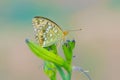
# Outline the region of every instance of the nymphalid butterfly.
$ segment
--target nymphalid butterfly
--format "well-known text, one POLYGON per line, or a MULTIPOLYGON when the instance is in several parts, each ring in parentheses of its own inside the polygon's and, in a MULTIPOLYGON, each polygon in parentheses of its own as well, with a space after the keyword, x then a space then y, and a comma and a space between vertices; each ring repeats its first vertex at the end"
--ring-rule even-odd
MULTIPOLYGON (((61 28, 61 27, 51 20, 47 18, 39 16, 35 16, 32 21, 33 27, 34 27, 35 37, 38 42, 40 45, 40 46, 45 47, 47 47, 53 44, 55 44, 61 41, 62 39, 63 41, 66 35, 67 35, 69 31, 77 31, 75 30, 63 31, 61 28)), ((80 73, 80 80, 92 80, 90 76, 85 72, 87 71, 85 71, 80 67, 73 67, 73 70, 79 71, 80 73)), ((78 29, 76 30, 80 30, 82 29, 78 29)))
POLYGON ((51 20, 47 18, 39 16, 35 16, 32 21, 33 27, 34 27, 35 37, 38 42, 39 42, 40 46, 45 47, 49 46, 58 42, 64 39, 65 37, 68 33, 68 31, 63 31, 61 28, 61 27, 51 20))

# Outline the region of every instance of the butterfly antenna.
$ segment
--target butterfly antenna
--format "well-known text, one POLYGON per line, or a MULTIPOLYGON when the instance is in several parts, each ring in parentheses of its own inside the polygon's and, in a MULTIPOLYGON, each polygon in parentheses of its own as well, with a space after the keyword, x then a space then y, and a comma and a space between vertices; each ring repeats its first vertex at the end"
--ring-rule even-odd
POLYGON ((76 29, 72 30, 68 30, 69 32, 74 31, 81 31, 83 29, 76 29))

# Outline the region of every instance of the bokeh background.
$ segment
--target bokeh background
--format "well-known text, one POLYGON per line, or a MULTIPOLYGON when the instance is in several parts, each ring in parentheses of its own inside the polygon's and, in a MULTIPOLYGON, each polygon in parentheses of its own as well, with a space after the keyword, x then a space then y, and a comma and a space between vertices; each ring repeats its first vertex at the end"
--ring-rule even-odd
MULTIPOLYGON (((74 51, 74 55, 76 56, 73 60, 73 65, 82 67, 86 70, 88 70, 90 75, 92 76, 93 80, 120 80, 120 62, 119 64, 120 58, 120 0, 0 0, 0 80, 49 80, 45 75, 42 69, 43 64, 42 60, 37 58, 29 49, 25 42, 25 39, 28 38, 32 40, 34 40, 33 30, 31 21, 33 17, 38 15, 46 17, 51 19, 54 21, 64 29, 62 30, 66 30, 77 29, 81 28, 84 30, 80 31, 72 32, 68 35, 69 38, 77 40, 76 41, 76 47, 74 51)), ((73 80, 79 80, 80 77, 78 72, 74 72, 72 79, 73 80)))

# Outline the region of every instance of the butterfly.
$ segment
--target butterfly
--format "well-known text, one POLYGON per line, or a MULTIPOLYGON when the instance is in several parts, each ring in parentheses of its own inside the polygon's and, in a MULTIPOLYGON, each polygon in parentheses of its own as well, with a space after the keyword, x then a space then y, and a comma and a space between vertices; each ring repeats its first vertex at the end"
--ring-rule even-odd
POLYGON ((53 21, 47 18, 39 16, 35 16, 32 20, 32 22, 35 34, 35 38, 37 41, 38 43, 39 41, 40 46, 45 47, 47 47, 51 45, 62 41, 63 40, 65 40, 65 36, 67 35, 69 31, 78 31, 83 29, 70 30, 68 31, 63 31, 59 25, 58 25, 53 21))
POLYGON ((51 20, 47 18, 39 16, 35 16, 32 20, 32 22, 35 34, 35 38, 40 45, 40 46, 45 47, 47 47, 58 42, 62 41, 68 33, 68 31, 63 31, 61 28, 61 27, 51 20))

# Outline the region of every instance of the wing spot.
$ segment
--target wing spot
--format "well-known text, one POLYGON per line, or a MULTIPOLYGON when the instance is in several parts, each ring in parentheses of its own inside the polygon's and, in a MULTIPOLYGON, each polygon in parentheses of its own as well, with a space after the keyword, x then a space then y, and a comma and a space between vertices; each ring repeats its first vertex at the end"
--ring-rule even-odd
POLYGON ((54 30, 54 31, 56 34, 58 30, 54 30))
POLYGON ((52 34, 50 34, 50 37, 52 37, 52 34))

